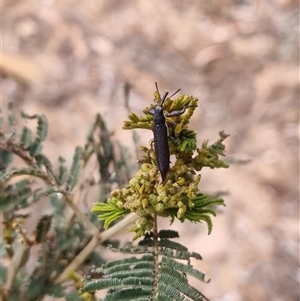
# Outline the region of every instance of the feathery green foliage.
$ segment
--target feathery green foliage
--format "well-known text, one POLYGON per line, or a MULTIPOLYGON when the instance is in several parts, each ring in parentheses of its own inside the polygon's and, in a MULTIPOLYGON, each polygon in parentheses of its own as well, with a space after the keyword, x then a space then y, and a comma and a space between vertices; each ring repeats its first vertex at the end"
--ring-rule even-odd
POLYGON ((0 265, 0 290, 1 300, 8 301, 20 300, 29 301, 42 300, 46 295, 67 300, 95 300, 94 294, 90 293, 81 294, 79 291, 82 284, 81 280, 84 270, 90 269, 91 265, 99 265, 105 261, 100 254, 96 251, 96 247, 102 243, 102 237, 100 231, 101 225, 94 214, 89 213, 85 197, 89 196, 88 192, 92 187, 97 185, 100 195, 107 194, 111 189, 111 185, 123 185, 129 180, 128 162, 124 162, 126 150, 113 141, 100 114, 97 115, 94 126, 84 147, 76 147, 70 169, 64 158, 59 157, 58 162, 54 162, 44 154, 44 143, 47 138, 48 122, 44 115, 20 113, 26 125, 18 131, 18 119, 14 111, 13 104, 9 103, 9 116, 5 117, 0 111, 1 125, 8 120, 8 125, 13 125, 13 130, 4 133, 1 127, 0 132, 0 210, 3 217, 0 253, 5 256, 10 268, 0 265), (91 160, 101 157, 101 163, 108 162, 110 164, 98 168, 102 171, 100 184, 93 181, 88 182, 81 176, 91 160), (23 268, 32 255, 31 262, 34 266, 33 271, 29 272, 23 268), (117 175, 114 180, 108 181, 112 174, 116 174, 111 165, 118 166, 117 175), (33 233, 27 231, 27 222, 35 229, 33 233), (20 160, 17 167, 12 165, 16 156, 20 160), (31 248, 36 245, 37 252, 30 252, 31 248), (78 208, 86 208, 86 214, 82 213, 78 208), (100 147, 104 150, 101 155, 97 154, 100 147), (32 208, 33 203, 37 206, 38 210, 32 208), (70 280, 74 285, 73 290, 70 286, 70 280), (94 240, 94 248, 89 247, 94 240), (109 151, 105 149, 110 144, 109 151), (20 209, 27 209, 25 213, 20 209), (80 273, 75 276, 75 271, 80 273), (106 178, 102 177, 105 173, 106 178))
MULTIPOLYGON (((101 279, 93 280, 89 277, 86 277, 83 292, 91 292, 96 290, 109 289, 109 293, 100 301, 109 301, 126 300, 122 294, 125 293, 128 300, 142 300, 147 295, 149 300, 208 300, 199 290, 189 285, 187 275, 194 277, 200 281, 205 282, 205 275, 192 267, 191 260, 195 253, 190 253, 186 247, 166 237, 168 232, 163 232, 161 237, 149 234, 141 241, 139 245, 133 245, 127 242, 126 246, 119 248, 110 248, 116 252, 120 252, 128 254, 146 254, 139 258, 135 256, 119 260, 115 260, 109 261, 93 271, 94 273, 104 275, 101 279), (158 238, 158 244, 154 243, 158 238), (146 247, 145 240, 148 244, 146 247), (182 262, 184 259, 186 263, 182 262)), ((168 233, 172 237, 179 234, 173 231, 168 233)), ((201 255, 197 253, 197 258, 201 260, 201 255)))

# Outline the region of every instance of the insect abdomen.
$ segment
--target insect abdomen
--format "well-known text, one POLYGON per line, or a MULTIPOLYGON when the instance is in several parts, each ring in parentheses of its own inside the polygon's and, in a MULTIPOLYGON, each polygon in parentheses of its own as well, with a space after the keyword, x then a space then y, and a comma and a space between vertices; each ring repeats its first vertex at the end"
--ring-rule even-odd
POLYGON ((167 174, 169 170, 170 162, 170 158, 168 140, 168 133, 166 124, 158 124, 160 125, 155 125, 153 128, 155 151, 156 158, 159 171, 160 171, 163 182, 165 181, 167 174))

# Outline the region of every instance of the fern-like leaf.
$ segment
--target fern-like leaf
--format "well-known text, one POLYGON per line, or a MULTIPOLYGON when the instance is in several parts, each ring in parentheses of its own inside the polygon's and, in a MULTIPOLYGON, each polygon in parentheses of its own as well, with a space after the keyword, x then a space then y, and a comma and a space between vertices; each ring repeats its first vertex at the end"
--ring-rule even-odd
POLYGON ((67 174, 68 171, 66 166, 62 165, 59 166, 59 171, 57 176, 56 177, 56 178, 58 185, 61 185, 65 183, 67 179, 68 175, 67 174))
POLYGON ((82 149, 79 147, 78 146, 75 150, 75 152, 73 158, 73 162, 71 167, 70 174, 67 181, 68 186, 70 191, 74 188, 77 182, 79 174, 80 168, 80 161, 82 157, 82 149))
POLYGON ((21 137, 21 141, 23 145, 26 149, 32 144, 32 132, 29 128, 25 126, 23 129, 21 137))
POLYGON ((13 185, 8 185, 2 193, 2 195, 0 201, 0 211, 4 211, 14 207, 23 202, 32 195, 32 191, 28 180, 22 180, 13 185))
POLYGON ((8 165, 12 162, 13 158, 13 156, 11 152, 4 150, 0 149, 0 173, 1 175, 2 171, 6 169, 8 165))
POLYGON ((45 115, 39 115, 38 118, 38 123, 37 132, 39 141, 42 142, 46 139, 48 131, 48 123, 46 118, 45 115))
POLYGON ((94 203, 91 211, 95 213, 99 214, 98 218, 105 221, 104 225, 104 229, 107 229, 111 223, 120 218, 124 216, 130 212, 128 209, 120 208, 119 207, 117 203, 117 199, 114 198, 110 199, 108 203, 94 203))
MULTIPOLYGON (((214 207, 221 205, 225 206, 224 200, 222 198, 214 197, 204 194, 198 193, 197 197, 193 199, 193 207, 187 207, 184 216, 179 220, 183 221, 186 219, 190 221, 195 223, 203 221, 207 223, 208 229, 208 234, 210 234, 212 230, 212 223, 210 215, 215 216, 216 214, 214 207)), ((178 218, 177 213, 177 209, 171 208, 167 210, 172 218, 171 223, 177 218, 178 218)))
POLYGON ((36 228, 36 242, 38 243, 42 243, 46 241, 46 237, 51 225, 51 222, 52 216, 46 215, 44 215, 39 221, 36 228))
POLYGON ((40 142, 40 141, 37 140, 35 141, 30 145, 29 152, 30 156, 33 157, 40 155, 42 151, 43 146, 42 145, 40 142))
MULTIPOLYGON (((36 144, 40 144, 46 139, 48 131, 48 123, 46 118, 45 115, 40 115, 36 114, 32 115, 27 114, 24 112, 21 113, 21 114, 23 118, 30 119, 37 119, 37 137, 35 141, 36 144)), ((24 129, 23 131, 25 143, 26 141, 25 137, 27 133, 26 132, 28 130, 24 129), (24 132, 25 131, 25 134, 24 132)), ((24 144, 23 140, 22 141, 24 144)), ((23 135, 22 136, 23 138, 23 135)))
MULTIPOLYGON (((91 277, 85 279, 83 291, 88 292, 96 290, 109 289, 108 295, 100 300, 128 300, 123 295, 124 291, 131 300, 143 300, 147 296, 149 300, 170 300, 174 301, 191 300, 197 301, 208 300, 201 292, 189 284, 187 274, 201 281, 206 283, 204 274, 191 266, 190 259, 193 257, 201 260, 200 254, 194 252, 190 253, 186 247, 168 238, 162 238, 157 241, 158 245, 151 244, 156 238, 150 233, 145 236, 144 241, 149 242, 149 245, 134 245, 130 242, 119 248, 110 248, 116 252, 132 254, 144 254, 141 258, 133 257, 109 261, 94 271, 103 275, 103 279, 91 280, 91 277), (153 293, 155 293, 155 299, 153 299, 153 293), (187 263, 181 262, 186 259, 187 263), (180 262, 175 259, 180 259, 180 262)), ((176 233, 169 233, 169 230, 161 231, 162 236, 172 235, 176 237, 176 233)))

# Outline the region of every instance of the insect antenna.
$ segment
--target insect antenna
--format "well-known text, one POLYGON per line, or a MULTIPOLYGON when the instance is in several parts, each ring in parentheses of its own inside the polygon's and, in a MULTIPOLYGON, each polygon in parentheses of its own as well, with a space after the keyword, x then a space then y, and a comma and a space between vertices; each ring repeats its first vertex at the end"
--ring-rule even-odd
POLYGON ((179 89, 173 93, 169 98, 171 98, 181 90, 182 89, 179 89))
MULTIPOLYGON (((170 92, 165 92, 162 98, 161 99, 160 93, 159 91, 157 82, 155 82, 156 90, 158 93, 159 97, 161 101, 159 105, 161 108, 163 104, 165 100, 166 100, 169 93, 170 92)), ((181 90, 182 89, 179 89, 173 93, 169 98, 171 98, 181 90)))

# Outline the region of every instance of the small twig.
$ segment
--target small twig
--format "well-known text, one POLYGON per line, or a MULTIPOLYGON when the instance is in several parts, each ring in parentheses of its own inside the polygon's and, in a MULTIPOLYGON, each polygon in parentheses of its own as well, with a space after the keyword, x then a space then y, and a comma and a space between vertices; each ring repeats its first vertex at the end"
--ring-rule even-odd
POLYGON ((43 180, 47 185, 53 186, 53 184, 49 176, 43 170, 37 169, 33 169, 29 167, 25 167, 23 168, 15 169, 9 172, 7 172, 6 176, 1 179, 1 181, 5 182, 9 180, 11 178, 15 176, 23 175, 27 175, 39 178, 43 180))
POLYGON ((26 243, 22 243, 21 245, 20 243, 10 263, 8 271, 7 280, 5 285, 5 289, 7 297, 7 300, 9 300, 9 296, 14 284, 15 284, 15 279, 18 272, 27 262, 29 257, 30 250, 30 246, 26 243))
POLYGON ((34 158, 33 158, 29 155, 27 150, 21 145, 14 143, 12 138, 8 138, 5 142, 1 141, 0 142, 0 149, 2 149, 13 153, 19 157, 24 160, 24 161, 27 165, 31 165, 34 164, 35 160, 34 158))
MULTIPOLYGON (((159 265, 158 250, 158 232, 157 217, 157 213, 154 213, 153 216, 154 221, 153 224, 153 248, 154 266, 154 275, 153 279, 154 279, 153 287, 157 288, 158 284, 159 265)), ((154 289, 153 291, 153 295, 152 296, 154 301, 156 295, 156 291, 154 289)))

